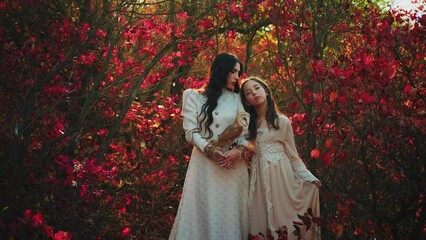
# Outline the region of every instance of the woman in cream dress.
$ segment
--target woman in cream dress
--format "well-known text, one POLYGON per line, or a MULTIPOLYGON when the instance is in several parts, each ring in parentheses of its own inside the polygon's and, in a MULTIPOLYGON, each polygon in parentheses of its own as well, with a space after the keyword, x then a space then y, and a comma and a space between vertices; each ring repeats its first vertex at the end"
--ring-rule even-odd
POLYGON ((250 214, 250 239, 262 239, 261 235, 267 239, 298 239, 298 234, 304 239, 319 239, 319 228, 317 224, 320 215, 319 200, 319 189, 321 182, 308 170, 303 162, 299 157, 295 144, 292 127, 289 119, 278 111, 268 86, 260 78, 252 77, 245 80, 241 87, 241 97, 246 110, 250 115, 249 138, 255 140, 255 154, 252 159, 252 163, 249 200, 250 214), (293 224, 297 222, 305 224, 293 224))
MULTIPOLYGON (((230 125, 234 122, 238 113, 244 111, 239 95, 239 78, 242 71, 242 63, 233 55, 225 53, 218 55, 212 63, 209 81, 205 89, 201 90, 188 89, 184 91, 182 108, 183 126, 187 141, 194 146, 188 167, 179 208, 169 238, 171 240, 198 240, 202 239, 211 240, 246 240, 248 236, 248 191, 249 181, 246 161, 241 158, 242 152, 241 148, 235 147, 230 150, 229 144, 220 149, 213 148, 211 144, 212 140, 217 140, 218 136, 230 125)), ((247 144, 247 142, 240 139, 238 144, 247 144)))

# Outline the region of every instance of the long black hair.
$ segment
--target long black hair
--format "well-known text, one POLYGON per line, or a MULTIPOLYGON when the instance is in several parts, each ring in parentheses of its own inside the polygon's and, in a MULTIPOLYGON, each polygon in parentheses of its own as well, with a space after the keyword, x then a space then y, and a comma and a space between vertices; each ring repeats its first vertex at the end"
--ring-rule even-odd
POLYGON ((269 128, 279 129, 278 118, 278 113, 280 112, 274 99, 271 90, 265 81, 257 77, 248 77, 242 81, 240 94, 243 105, 245 109, 250 115, 250 121, 248 129, 249 133, 248 134, 248 140, 254 140, 257 135, 257 121, 258 115, 254 107, 248 104, 244 91, 244 85, 249 81, 254 81, 258 83, 265 90, 266 94, 267 105, 266 114, 266 118, 267 124, 269 128))
MULTIPOLYGON (((203 126, 201 125, 205 122, 205 127, 209 134, 207 138, 210 138, 214 135, 210 127, 213 122, 213 116, 212 111, 217 107, 217 103, 220 96, 227 83, 227 79, 228 75, 232 72, 236 64, 239 63, 240 69, 239 75, 240 77, 243 71, 243 67, 242 63, 235 55, 228 53, 219 53, 215 58, 210 68, 209 79, 201 93, 207 97, 207 101, 202 107, 199 117, 203 118, 199 122, 199 129, 201 130, 203 126)), ((235 93, 239 93, 240 89, 238 81, 234 86, 233 90, 235 93)))

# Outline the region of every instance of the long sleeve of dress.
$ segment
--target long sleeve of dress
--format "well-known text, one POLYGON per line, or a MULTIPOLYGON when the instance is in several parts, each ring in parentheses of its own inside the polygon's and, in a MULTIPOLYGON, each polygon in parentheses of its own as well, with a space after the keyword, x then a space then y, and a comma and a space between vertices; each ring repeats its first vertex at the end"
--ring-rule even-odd
POLYGON ((286 154, 287 154, 289 158, 294 172, 301 178, 305 181, 313 181, 318 180, 306 167, 306 166, 302 160, 300 159, 295 143, 293 131, 290 120, 286 117, 282 118, 280 118, 280 130, 285 132, 282 133, 285 137, 284 142, 286 154))
POLYGON ((198 93, 192 89, 188 89, 183 92, 182 110, 181 114, 183 118, 183 128, 185 132, 185 137, 188 142, 197 147, 203 151, 205 147, 208 143, 208 141, 202 137, 199 131, 199 125, 197 120, 198 118, 199 112, 201 109, 201 102, 198 97, 198 93))

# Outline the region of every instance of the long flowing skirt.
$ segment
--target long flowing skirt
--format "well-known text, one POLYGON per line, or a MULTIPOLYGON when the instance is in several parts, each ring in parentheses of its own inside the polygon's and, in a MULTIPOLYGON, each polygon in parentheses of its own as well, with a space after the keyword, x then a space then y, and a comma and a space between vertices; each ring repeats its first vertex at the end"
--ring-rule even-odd
POLYGON ((194 147, 189 164, 179 207, 172 230, 168 240, 198 240, 202 239, 211 240, 246 240, 248 237, 248 193, 249 183, 247 167, 245 161, 238 161, 235 169, 227 169, 219 167, 211 160, 204 156, 200 149, 194 147))
POLYGON ((294 173, 290 162, 286 156, 276 163, 270 163, 263 159, 259 159, 253 162, 253 176, 250 197, 250 236, 267 236, 268 230, 275 240, 287 229, 287 236, 289 240, 298 238, 293 232, 300 228, 300 234, 304 237, 301 239, 309 239, 307 240, 319 239, 320 233, 319 226, 311 221, 320 216, 319 189, 313 184, 309 182, 305 182, 294 173), (305 224, 299 224, 302 223, 305 218, 305 224))

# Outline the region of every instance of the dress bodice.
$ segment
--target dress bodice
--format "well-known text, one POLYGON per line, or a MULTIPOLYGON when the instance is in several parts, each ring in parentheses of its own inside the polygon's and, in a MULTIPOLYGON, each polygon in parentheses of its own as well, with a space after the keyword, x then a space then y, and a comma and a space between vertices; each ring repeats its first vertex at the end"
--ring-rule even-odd
POLYGON ((266 128, 262 128, 258 129, 258 137, 256 141, 256 153, 258 153, 258 157, 263 159, 263 160, 273 164, 277 164, 280 160, 284 159, 285 155, 285 149, 283 143, 274 137, 274 134, 267 134, 271 131, 270 130, 266 128))
POLYGON ((209 141, 217 139, 218 135, 222 133, 226 128, 234 122, 238 112, 245 112, 244 108, 241 102, 239 95, 233 92, 226 90, 224 90, 218 100, 216 108, 212 111, 213 117, 213 121, 209 128, 213 134, 212 138, 207 139, 209 132, 205 127, 200 127, 200 120, 201 122, 201 126, 204 126, 203 116, 201 114, 203 105, 207 100, 206 96, 193 89, 188 89, 184 91, 183 98, 182 114, 183 118, 183 127, 185 131, 186 140, 192 144, 199 147, 202 151, 209 141))

